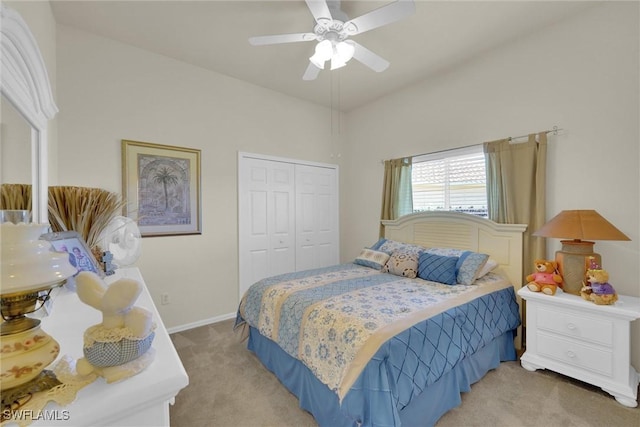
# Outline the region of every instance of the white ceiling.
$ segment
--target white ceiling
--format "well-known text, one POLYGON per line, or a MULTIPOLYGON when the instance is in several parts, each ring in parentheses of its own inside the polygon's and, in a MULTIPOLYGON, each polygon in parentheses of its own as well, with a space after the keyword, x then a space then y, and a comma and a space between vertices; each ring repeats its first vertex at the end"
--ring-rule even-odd
MULTIPOLYGON (((541 29, 598 3, 589 1, 438 1, 416 0, 416 13, 406 19, 353 37, 356 41, 389 61, 392 65, 385 71, 378 74, 353 59, 345 68, 334 71, 323 70, 316 81, 303 81, 302 77, 315 46, 314 42, 306 42, 264 46, 251 46, 247 41, 250 36, 306 32, 312 32, 314 21, 304 0, 256 1, 69 1, 53 0, 52 7, 57 23, 71 26, 220 73, 289 95, 340 110, 348 111, 407 86, 451 69, 487 51, 541 29)), ((391 1, 343 1, 342 9, 351 19, 385 5, 391 1)))

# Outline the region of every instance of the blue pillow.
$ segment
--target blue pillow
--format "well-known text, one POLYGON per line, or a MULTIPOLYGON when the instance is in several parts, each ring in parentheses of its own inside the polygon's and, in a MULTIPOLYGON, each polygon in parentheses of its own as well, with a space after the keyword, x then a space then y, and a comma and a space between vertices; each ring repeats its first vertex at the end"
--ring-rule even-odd
POLYGON ((455 249, 451 248, 427 248, 426 252, 443 256, 454 256, 459 257, 456 267, 457 282, 460 284, 469 285, 473 284, 475 280, 479 277, 479 274, 489 258, 489 255, 466 250, 455 249))
POLYGON ((375 244, 370 247, 370 249, 375 250, 379 250, 380 246, 381 246, 388 240, 385 238, 380 238, 375 244))
POLYGON ((438 282, 450 285, 454 285, 457 284, 457 279, 456 266, 459 260, 459 257, 447 256, 443 256, 424 252, 419 256, 418 271, 418 277, 426 280, 438 282))

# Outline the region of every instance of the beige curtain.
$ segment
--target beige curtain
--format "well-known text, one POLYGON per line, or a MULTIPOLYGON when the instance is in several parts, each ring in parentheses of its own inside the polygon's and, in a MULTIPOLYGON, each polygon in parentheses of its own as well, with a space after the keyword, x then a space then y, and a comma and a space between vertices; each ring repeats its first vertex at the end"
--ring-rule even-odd
POLYGON ((545 223, 547 132, 542 132, 537 134, 530 134, 526 143, 514 143, 507 139, 484 143, 484 149, 486 162, 488 207, 490 220, 500 223, 510 223, 527 224, 528 228, 523 237, 524 241, 523 260, 524 275, 528 274, 528 269, 532 268, 534 260, 538 258, 546 258, 546 250, 545 239, 531 235, 545 223))
MULTIPOLYGON (((381 216, 381 220, 392 220, 413 212, 413 206, 411 180, 411 176, 412 158, 405 158, 386 160, 384 163, 385 168, 384 173, 382 203, 381 216)), ((380 224, 380 237, 384 236, 384 228, 380 224)))

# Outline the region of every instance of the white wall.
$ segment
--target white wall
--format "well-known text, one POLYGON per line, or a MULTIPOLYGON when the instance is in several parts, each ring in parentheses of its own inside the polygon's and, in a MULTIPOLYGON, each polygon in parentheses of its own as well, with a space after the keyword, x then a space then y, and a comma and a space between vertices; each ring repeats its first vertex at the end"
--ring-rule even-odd
POLYGON ((59 138, 62 142, 58 150, 60 185, 94 186, 121 193, 121 140, 125 139, 188 147, 202 150, 202 235, 143 238, 143 254, 138 264, 165 323, 170 328, 202 322, 235 313, 238 305, 237 206, 237 151, 244 151, 333 164, 329 110, 184 63, 64 26, 58 26, 58 46, 59 138), (170 305, 160 305, 160 296, 169 293, 170 305))
MULTIPOLYGON (((348 126, 344 155, 347 162, 357 159, 362 168, 343 168, 341 185, 343 214, 341 220, 342 259, 354 258, 362 247, 373 243, 377 238, 383 168, 379 160, 429 152, 548 129, 555 125, 565 129, 559 136, 550 136, 548 155, 548 219, 564 209, 595 209, 631 238, 630 242, 596 242, 596 251, 602 254, 604 267, 610 272, 611 282, 619 293, 640 297, 640 203, 639 146, 640 139, 639 76, 640 53, 639 6, 638 2, 622 2, 594 7, 566 22, 543 29, 537 34, 519 40, 469 62, 465 65, 348 114, 346 118, 348 126)), ((640 369, 640 322, 635 322, 632 331, 634 365, 640 369)), ((549 243, 551 258, 560 245, 556 240, 549 243)))

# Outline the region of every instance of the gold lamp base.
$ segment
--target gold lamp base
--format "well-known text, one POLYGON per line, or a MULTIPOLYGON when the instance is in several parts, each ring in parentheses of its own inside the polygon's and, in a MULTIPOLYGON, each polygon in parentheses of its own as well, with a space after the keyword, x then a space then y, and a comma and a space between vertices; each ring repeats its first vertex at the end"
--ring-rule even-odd
POLYGON ((578 240, 562 240, 562 249, 556 252, 556 260, 558 264, 559 273, 563 278, 563 291, 575 295, 580 295, 580 291, 584 283, 586 271, 589 266, 591 256, 597 264, 601 266, 601 256, 593 251, 595 242, 578 240))
POLYGON ((26 383, 20 385, 9 389, 3 390, 1 400, 3 417, 8 411, 16 410, 29 401, 32 395, 38 392, 45 391, 62 384, 56 377, 52 371, 47 370, 43 370, 40 374, 26 383))

